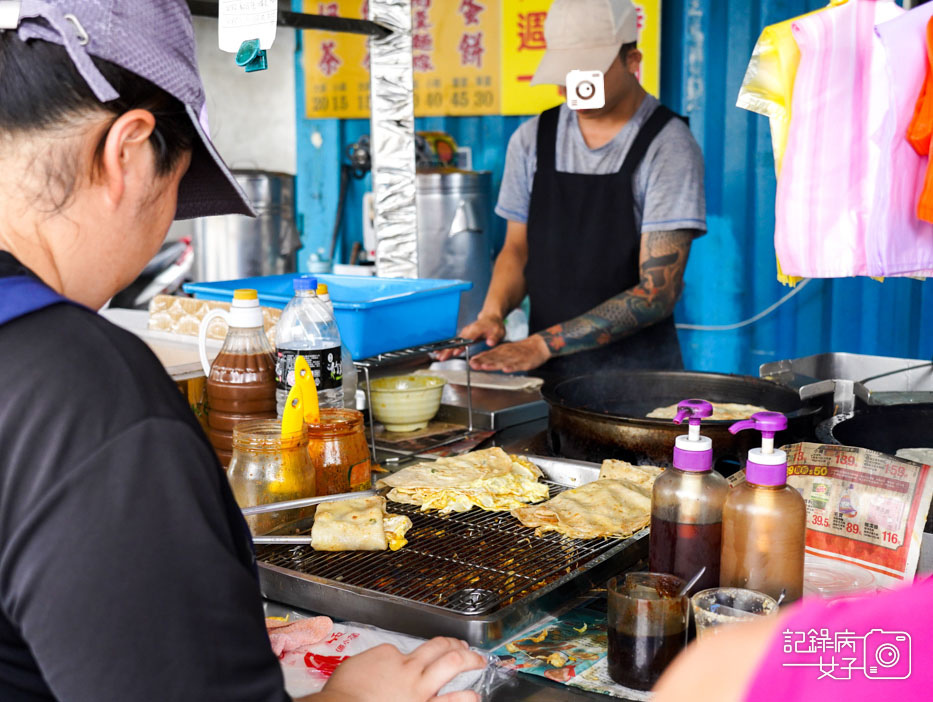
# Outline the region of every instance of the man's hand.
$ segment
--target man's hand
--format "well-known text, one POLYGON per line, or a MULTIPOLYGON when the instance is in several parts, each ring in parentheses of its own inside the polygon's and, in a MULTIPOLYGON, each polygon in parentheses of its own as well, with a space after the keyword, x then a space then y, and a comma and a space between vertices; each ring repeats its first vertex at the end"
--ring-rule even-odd
POLYGON ((393 645, 383 644, 351 657, 339 665, 320 693, 304 698, 303 702, 479 702, 479 696, 473 691, 463 691, 437 696, 438 691, 460 673, 483 668, 486 662, 480 655, 471 651, 465 642, 453 638, 437 637, 423 644, 410 654, 403 654, 393 645))
MULTIPOLYGON (((502 319, 491 315, 485 315, 481 313, 477 320, 463 328, 460 333, 460 337, 477 341, 485 341, 488 346, 494 347, 505 337, 505 327, 502 319)), ((463 353, 463 348, 458 349, 447 349, 436 353, 435 356, 438 361, 443 361, 463 353)))
POLYGON ((488 351, 479 354, 470 361, 471 369, 483 371, 502 371, 508 373, 532 370, 544 364, 552 355, 545 340, 540 335, 534 334, 523 340, 517 342, 504 344, 488 351))

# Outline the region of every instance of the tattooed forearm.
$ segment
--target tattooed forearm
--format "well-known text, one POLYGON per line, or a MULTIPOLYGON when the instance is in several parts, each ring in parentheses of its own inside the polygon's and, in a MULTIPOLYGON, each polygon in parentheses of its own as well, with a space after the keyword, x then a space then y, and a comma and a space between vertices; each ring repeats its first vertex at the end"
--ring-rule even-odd
POLYGON ((694 232, 689 230, 643 233, 640 256, 640 280, 637 285, 608 300, 580 316, 540 332, 553 355, 565 355, 607 344, 666 318, 671 314, 683 288, 683 276, 694 232))

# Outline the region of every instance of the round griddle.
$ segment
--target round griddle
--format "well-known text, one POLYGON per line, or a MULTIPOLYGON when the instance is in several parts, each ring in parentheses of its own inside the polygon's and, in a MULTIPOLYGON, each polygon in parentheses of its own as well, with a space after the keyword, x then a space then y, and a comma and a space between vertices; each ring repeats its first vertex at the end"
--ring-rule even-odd
POLYGON ((902 448, 933 448, 933 403, 922 403, 887 406, 874 406, 848 414, 835 416, 822 422, 817 429, 818 439, 824 443, 832 443, 869 449, 892 455, 902 448))
MULTIPOLYGON (((820 407, 805 405, 794 391, 770 381, 748 376, 678 371, 635 371, 616 370, 580 376, 545 385, 542 392, 549 405, 549 435, 550 449, 560 456, 593 461, 616 458, 669 466, 676 436, 686 433, 685 425, 676 425, 671 420, 649 419, 645 416, 656 408, 667 406, 688 398, 699 398, 714 402, 752 404, 783 413, 788 417, 788 430, 777 435, 776 445, 812 438, 820 407)), ((727 431, 733 421, 722 421, 704 421, 702 432, 713 440, 715 459, 729 458, 743 463, 748 449, 760 443, 760 436, 751 431, 734 436, 727 431)))

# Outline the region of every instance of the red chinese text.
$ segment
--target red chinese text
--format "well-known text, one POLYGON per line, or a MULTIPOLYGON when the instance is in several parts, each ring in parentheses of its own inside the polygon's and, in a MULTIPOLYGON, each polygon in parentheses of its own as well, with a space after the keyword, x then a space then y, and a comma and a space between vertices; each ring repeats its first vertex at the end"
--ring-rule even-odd
POLYGON ((463 34, 458 47, 461 55, 460 62, 462 66, 474 65, 478 68, 482 68, 482 57, 484 52, 483 43, 483 32, 468 34, 463 34))
POLYGON ((465 23, 467 26, 480 24, 479 18, 479 14, 485 10, 485 7, 474 0, 461 0, 459 8, 459 12, 463 15, 465 23))
POLYGON ((542 50, 546 49, 546 42, 544 34, 544 26, 547 14, 546 12, 530 12, 518 14, 518 34, 520 42, 517 50, 542 50))

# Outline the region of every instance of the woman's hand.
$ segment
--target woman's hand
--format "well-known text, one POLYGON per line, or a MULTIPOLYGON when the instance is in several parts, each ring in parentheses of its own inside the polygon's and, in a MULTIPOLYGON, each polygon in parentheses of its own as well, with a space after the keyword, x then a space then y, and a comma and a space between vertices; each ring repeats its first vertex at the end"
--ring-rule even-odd
POLYGON ((306 702, 436 702, 479 702, 479 697, 473 691, 463 691, 437 696, 437 692, 458 674, 484 667, 486 662, 481 656, 470 650, 466 642, 451 638, 437 637, 423 644, 410 654, 403 654, 393 645, 383 644, 348 659, 339 665, 321 693, 305 698, 306 702))

